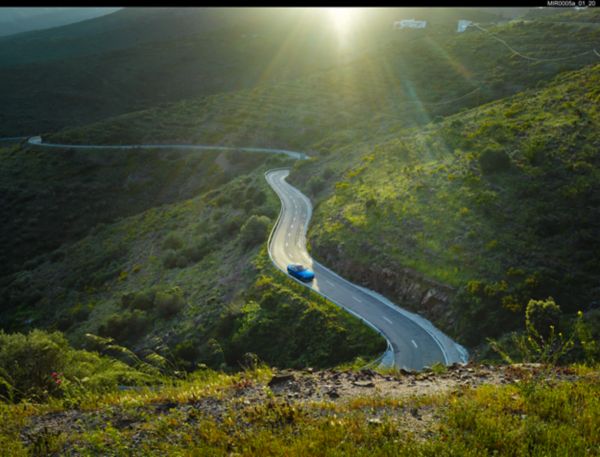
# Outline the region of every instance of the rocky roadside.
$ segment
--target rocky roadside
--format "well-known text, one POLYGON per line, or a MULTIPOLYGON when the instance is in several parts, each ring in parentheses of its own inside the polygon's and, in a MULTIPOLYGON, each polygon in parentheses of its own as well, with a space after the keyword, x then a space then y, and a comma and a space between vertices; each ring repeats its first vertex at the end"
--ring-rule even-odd
MULTIPOLYGON (((134 440, 144 440, 144 424, 149 416, 165 414, 176 415, 180 421, 194 422, 204 417, 209 417, 219 421, 232 414, 241 418, 254 408, 280 402, 301 407, 311 405, 354 401, 366 397, 370 399, 406 399, 401 420, 413 430, 427 429, 427 424, 437 418, 435 408, 414 402, 411 406, 410 400, 423 396, 451 392, 484 384, 500 385, 522 382, 527 379, 541 378, 549 382, 577 380, 578 376, 570 368, 546 367, 534 364, 495 366, 469 365, 453 365, 443 372, 426 371, 417 373, 402 371, 384 374, 372 370, 350 371, 323 370, 315 371, 311 369, 279 371, 275 369, 272 379, 266 384, 244 379, 214 396, 207 396, 183 403, 167 401, 132 407, 116 405, 93 411, 70 410, 33 417, 21 431, 20 436, 24 444, 32 445, 42 436, 63 433, 68 434, 102 429, 109 423, 117 429, 129 428, 133 433, 134 440)), ((310 414, 329 414, 326 408, 312 407, 310 414)), ((379 420, 376 413, 371 419, 375 424, 379 420)))

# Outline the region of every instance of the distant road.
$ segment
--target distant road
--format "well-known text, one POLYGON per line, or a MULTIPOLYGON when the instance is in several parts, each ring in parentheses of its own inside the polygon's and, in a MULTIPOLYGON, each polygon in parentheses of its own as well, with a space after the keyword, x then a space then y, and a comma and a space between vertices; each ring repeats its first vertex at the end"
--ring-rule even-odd
POLYGON ((437 362, 448 365, 456 362, 461 363, 467 362, 467 351, 433 326, 430 322, 419 316, 401 309, 380 295, 351 283, 311 258, 306 249, 306 232, 312 213, 312 205, 308 198, 285 180, 289 173, 288 169, 268 171, 265 176, 268 182, 280 198, 282 207, 278 221, 269 240, 268 250, 272 260, 276 266, 287 274, 286 266, 291 263, 300 263, 312 269, 315 273, 315 279, 309 284, 298 282, 308 287, 354 314, 382 333, 388 342, 388 349, 382 361, 383 364, 413 370, 420 370, 437 362))
POLYGON ((41 136, 35 136, 28 139, 30 145, 45 147, 65 149, 95 149, 99 150, 114 149, 171 149, 194 150, 236 151, 278 154, 286 155, 292 158, 300 160, 309 158, 305 153, 281 149, 250 147, 234 147, 205 145, 183 144, 143 144, 109 145, 94 145, 72 144, 49 143, 43 142, 41 136))
MULTIPOLYGON (((289 169, 270 170, 264 175, 267 181, 280 198, 282 206, 280 215, 269 239, 268 246, 269 255, 276 266, 287 274, 286 267, 288 263, 302 263, 315 271, 315 280, 309 284, 301 283, 345 309, 382 334, 388 342, 388 349, 381 359, 381 364, 411 370, 420 370, 437 362, 444 364, 465 363, 468 359, 467 351, 448 337, 427 320, 418 315, 402 309, 377 293, 351 283, 312 259, 306 250, 306 233, 312 214, 312 205, 309 199, 285 180, 289 173, 289 169)), ((309 158, 305 153, 280 149, 199 145, 138 144, 124 145, 82 145, 46 143, 38 136, 27 139, 31 146, 67 149, 167 149, 238 151, 280 154, 300 160, 309 158)))

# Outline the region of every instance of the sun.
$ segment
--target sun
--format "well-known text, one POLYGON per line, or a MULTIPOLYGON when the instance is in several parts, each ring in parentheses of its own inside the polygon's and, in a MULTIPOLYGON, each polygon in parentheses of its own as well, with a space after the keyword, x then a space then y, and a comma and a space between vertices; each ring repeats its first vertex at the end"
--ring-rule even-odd
POLYGON ((331 18, 336 29, 340 30, 344 30, 351 24, 353 16, 355 15, 355 8, 333 7, 331 8, 327 8, 327 11, 331 18))
POLYGON ((334 31, 337 36, 338 45, 340 46, 340 49, 346 49, 350 47, 350 45, 352 34, 352 28, 356 25, 355 22, 358 10, 358 8, 340 7, 332 7, 324 9, 332 22, 334 31))

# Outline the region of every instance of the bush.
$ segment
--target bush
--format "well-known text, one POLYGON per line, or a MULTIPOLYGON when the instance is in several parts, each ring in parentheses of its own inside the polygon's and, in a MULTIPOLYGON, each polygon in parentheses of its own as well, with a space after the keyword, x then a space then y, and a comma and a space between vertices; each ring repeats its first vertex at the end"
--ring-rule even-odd
POLYGON ((76 323, 81 322, 87 320, 94 306, 93 303, 89 303, 86 305, 80 304, 82 303, 78 303, 70 308, 66 313, 61 315, 58 319, 57 323, 57 327, 62 330, 68 328, 76 323))
MULTIPOLYGON (((169 289, 159 289, 155 288, 124 294, 121 299, 122 306, 135 309, 136 311, 140 310, 147 311, 155 310, 159 316, 165 317, 169 317, 175 314, 181 310, 185 303, 182 290, 178 287, 173 287, 169 289)), ((115 324, 120 325, 116 322, 112 323, 115 324)))
POLYGON ((164 291, 157 291, 155 296, 154 303, 156 309, 160 316, 165 317, 170 317, 178 313, 183 307, 185 303, 182 290, 178 287, 174 287, 164 291))
POLYGON ((243 224, 243 218, 239 216, 234 216, 229 219, 223 223, 223 228, 219 235, 224 236, 231 236, 239 231, 243 224))
POLYGON ((204 349, 202 356, 203 363, 210 367, 217 368, 222 368, 225 363, 225 357, 223 349, 217 340, 212 337, 207 343, 204 349))
POLYGON ((71 348, 63 334, 59 332, 50 333, 39 330, 34 330, 27 334, 16 333, 7 334, 0 330, 0 398, 13 402, 17 402, 24 399, 39 401, 51 396, 66 396, 71 398, 83 391, 104 392, 115 390, 120 384, 133 385, 148 384, 151 380, 149 376, 134 369, 119 361, 90 352, 71 348))
POLYGON ((192 369, 197 361, 200 355, 199 346, 197 342, 193 340, 188 339, 177 344, 174 349, 173 353, 176 358, 178 363, 182 364, 187 369, 192 369))
POLYGON ((181 254, 171 249, 168 249, 163 256, 163 264, 165 267, 170 269, 175 268, 184 268, 188 264, 186 256, 182 252, 181 254))
POLYGON ((530 300, 526 308, 525 317, 525 332, 521 334, 513 334, 508 342, 510 346, 505 347, 494 340, 488 340, 493 350, 497 352, 508 364, 516 361, 533 362, 555 365, 573 359, 573 355, 577 356, 575 349, 580 349, 579 359, 585 359, 593 363, 597 354, 597 349, 589 328, 583 321, 583 313, 579 312, 567 335, 556 329, 560 325, 562 314, 560 307, 555 303, 553 297, 543 300, 530 300))
POLYGON ((266 239, 271 224, 271 220, 265 216, 252 215, 242 227, 240 235, 242 243, 246 247, 254 246, 262 242, 266 239))
POLYGON ((504 150, 488 147, 480 155, 479 161, 481 169, 484 174, 492 174, 507 171, 510 167, 511 162, 509 157, 504 150))
POLYGON ((163 248, 177 250, 183 247, 183 242, 179 235, 175 233, 169 233, 165 238, 163 242, 163 248))
POLYGON ((310 189, 313 194, 313 195, 318 193, 319 192, 323 189, 325 184, 324 180, 320 177, 316 176, 313 176, 308 182, 309 189, 310 189))
POLYGON ((560 307, 555 303, 554 298, 550 297, 546 300, 530 300, 526 309, 526 327, 530 333, 536 333, 545 338, 549 337, 552 328, 558 329, 560 323, 561 313, 560 307))
POLYGON ((121 299, 121 302, 124 307, 137 309, 144 310, 149 310, 153 308, 155 295, 155 291, 151 289, 147 289, 141 291, 124 294, 121 299))
POLYGON ((194 243, 193 245, 186 248, 181 251, 181 254, 186 257, 189 263, 194 263, 198 262, 204 258, 210 251, 210 245, 209 241, 206 237, 202 237, 199 241, 194 243))
POLYGON ((51 372, 62 372, 67 364, 64 355, 68 348, 67 341, 61 332, 48 333, 38 330, 34 330, 28 334, 6 334, 0 330, 0 396, 10 400, 17 401, 23 398, 39 399, 55 392, 59 388, 51 376, 51 372))
POLYGON ((132 311, 127 311, 109 316, 105 322, 100 326, 98 331, 101 336, 108 336, 120 341, 124 341, 138 337, 147 331, 149 320, 145 311, 136 309, 132 311))

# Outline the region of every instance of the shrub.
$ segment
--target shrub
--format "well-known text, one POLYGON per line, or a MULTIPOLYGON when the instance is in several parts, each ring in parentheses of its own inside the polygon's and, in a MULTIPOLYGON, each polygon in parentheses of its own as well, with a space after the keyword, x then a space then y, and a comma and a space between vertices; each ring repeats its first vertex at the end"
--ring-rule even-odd
POLYGON ((34 330, 27 334, 16 333, 6 334, 0 330, 0 398, 15 402, 25 399, 36 401, 42 400, 49 396, 63 396, 73 398, 82 392, 105 392, 117 389, 118 385, 132 385, 149 384, 151 380, 150 376, 134 369, 119 361, 84 350, 76 350, 70 347, 63 334, 59 332, 50 333, 39 330, 34 330))
POLYGON ((561 312, 560 307, 555 303, 554 298, 550 297, 545 300, 530 300, 526 309, 526 327, 530 333, 536 333, 545 338, 549 337, 552 328, 557 329, 560 322, 561 312))
POLYGON ((177 344, 174 349, 173 353, 176 358, 178 363, 183 364, 186 369, 192 369, 200 356, 199 346, 197 342, 193 340, 189 339, 177 344))
POLYGON ((203 257, 210 252, 210 246, 209 241, 206 237, 202 237, 199 241, 195 242, 192 246, 187 247, 182 250, 181 253, 187 259, 188 263, 194 263, 198 262, 203 259, 203 257))
POLYGON ((313 194, 316 194, 324 188, 325 183, 322 177, 314 176, 308 181, 309 190, 310 189, 313 194))
POLYGON ((481 154, 479 161, 481 169, 484 174, 492 174, 507 171, 510 167, 510 159, 506 152, 500 149, 489 147, 487 147, 481 154))
POLYGON ((155 291, 151 289, 147 289, 141 291, 124 294, 121 299, 122 306, 129 308, 133 308, 143 310, 148 310, 152 309, 154 302, 155 295, 155 291))
POLYGON ((53 393, 58 388, 51 376, 51 372, 62 372, 65 367, 65 361, 64 354, 68 348, 68 344, 61 332, 48 333, 38 330, 34 330, 28 334, 6 334, 0 330, 0 396, 15 401, 25 398, 39 399, 53 393))
POLYGON ((100 326, 98 331, 100 335, 115 338, 116 340, 123 341, 135 338, 146 332, 149 324, 149 320, 145 311, 136 309, 132 311, 127 311, 117 314, 113 314, 100 326))
MULTIPOLYGON (((579 313, 569 335, 565 335, 557 330, 562 314, 559 307, 550 296, 547 300, 530 300, 526 308, 525 319, 525 332, 521 334, 512 334, 510 342, 513 348, 507 349, 501 346, 497 341, 488 340, 492 348, 508 363, 514 363, 514 359, 526 362, 537 362, 547 364, 557 364, 566 360, 577 342, 585 349, 589 349, 589 336, 582 320, 583 314, 579 313), (513 351, 514 357, 508 354, 513 351)), ((590 351, 585 351, 587 356, 593 355, 590 351)))
POLYGON ((203 352, 202 358, 204 363, 209 367, 220 368, 225 364, 225 357, 223 349, 217 340, 212 337, 207 343, 203 352))
POLYGON ((121 299, 122 306, 135 309, 136 311, 140 310, 147 311, 155 310, 161 317, 169 317, 175 314, 181 310, 185 303, 182 290, 178 287, 173 287, 169 289, 161 289, 155 288, 124 294, 121 299))
POLYGON ((60 330, 64 330, 79 322, 87 320, 94 306, 92 303, 85 305, 78 303, 59 316, 57 320, 57 328, 60 330))
POLYGON ((245 212, 249 212, 256 206, 257 206, 256 202, 252 199, 247 199, 241 206, 244 210, 245 212))
POLYGON ((222 236, 231 236, 238 232, 242 226, 243 222, 243 218, 239 216, 234 216, 223 223, 223 228, 221 232, 218 233, 222 236))
POLYGON ((169 233, 165 238, 163 242, 163 247, 166 249, 170 249, 177 250, 183 247, 183 242, 179 235, 175 233, 169 233))
POLYGON ((165 267, 170 269, 175 268, 183 268, 188 265, 187 258, 182 252, 181 254, 171 249, 168 249, 163 256, 163 264, 165 267))
POLYGON ((266 239, 271 223, 270 219, 265 216, 252 215, 242 227, 240 235, 242 243, 246 247, 250 247, 260 243, 266 239))
POLYGON ((178 287, 174 287, 170 289, 162 291, 157 291, 155 296, 154 303, 157 312, 163 317, 170 317, 179 312, 183 307, 185 302, 182 290, 178 287))

